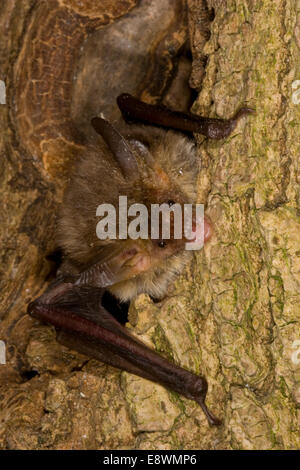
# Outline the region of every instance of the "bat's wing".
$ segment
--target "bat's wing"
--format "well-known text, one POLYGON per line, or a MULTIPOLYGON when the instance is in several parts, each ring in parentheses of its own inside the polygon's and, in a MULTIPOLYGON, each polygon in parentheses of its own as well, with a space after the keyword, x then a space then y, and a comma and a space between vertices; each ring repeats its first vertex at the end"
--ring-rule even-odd
POLYGON ((205 404, 205 399, 207 391, 207 383, 204 377, 196 375, 170 362, 132 336, 129 331, 117 322, 101 305, 101 298, 104 290, 90 286, 76 286, 71 283, 61 282, 56 282, 42 296, 29 305, 28 312, 32 316, 55 326, 59 330, 58 338, 63 344, 115 367, 122 369, 163 385, 190 399, 195 400, 202 408, 210 424, 219 425, 220 421, 209 411, 205 404))
POLYGON ((222 139, 230 135, 240 118, 246 115, 255 112, 250 108, 244 107, 239 110, 232 118, 227 120, 201 117, 191 114, 174 111, 162 106, 148 104, 143 102, 127 93, 118 95, 117 102, 125 120, 135 120, 146 123, 187 132, 193 132, 202 134, 212 139, 222 139))

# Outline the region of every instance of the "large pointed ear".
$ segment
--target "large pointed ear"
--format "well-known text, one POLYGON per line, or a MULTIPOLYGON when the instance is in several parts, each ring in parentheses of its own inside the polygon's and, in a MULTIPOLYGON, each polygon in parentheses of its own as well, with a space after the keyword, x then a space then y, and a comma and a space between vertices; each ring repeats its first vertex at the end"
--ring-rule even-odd
POLYGON ((234 129, 239 119, 245 115, 255 112, 249 108, 242 108, 230 119, 226 120, 201 117, 191 114, 173 111, 163 106, 151 105, 143 102, 129 94, 124 93, 118 96, 117 103, 123 115, 126 120, 137 120, 146 123, 183 131, 199 133, 213 139, 221 139, 227 137, 234 129))
POLYGON ((93 264, 85 267, 79 275, 71 276, 70 280, 77 286, 86 285, 92 285, 101 288, 105 288, 134 277, 138 274, 143 272, 149 269, 151 265, 151 260, 149 255, 137 241, 129 240, 124 240, 113 245, 107 246, 103 248, 102 252, 98 254, 96 259, 93 264))
POLYGON ((126 179, 132 180, 136 178, 138 171, 138 167, 136 159, 128 144, 124 138, 114 127, 110 122, 100 117, 96 117, 91 120, 91 123, 96 132, 101 135, 112 152, 122 171, 122 172, 126 179))

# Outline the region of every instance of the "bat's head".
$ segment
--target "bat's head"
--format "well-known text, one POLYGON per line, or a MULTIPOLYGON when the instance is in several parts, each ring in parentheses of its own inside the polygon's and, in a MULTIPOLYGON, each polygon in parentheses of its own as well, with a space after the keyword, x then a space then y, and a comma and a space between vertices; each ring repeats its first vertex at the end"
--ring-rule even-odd
MULTIPOLYGON (((124 128, 121 134, 107 121, 97 118, 92 121, 95 128, 105 140, 120 168, 127 186, 120 189, 120 194, 126 192, 128 216, 126 229, 127 235, 125 240, 120 237, 108 244, 103 244, 103 249, 97 257, 97 262, 82 275, 82 279, 91 281, 91 277, 95 276, 94 281, 105 285, 118 297, 126 301, 141 292, 146 292, 155 297, 160 297, 165 293, 168 283, 183 267, 191 256, 190 246, 202 232, 202 243, 208 240, 211 235, 211 226, 208 219, 198 215, 192 205, 196 197, 196 181, 198 170, 196 148, 190 139, 178 133, 147 126, 132 125, 124 128), (185 208, 188 203, 190 212, 185 208)), ((117 219, 118 229, 121 224, 117 219)), ((117 218, 120 213, 118 208, 117 218)))
POLYGON ((202 234, 202 242, 207 241, 211 234, 211 226, 208 219, 199 217, 192 206, 196 199, 196 182, 198 170, 196 148, 190 139, 176 132, 145 126, 129 126, 120 133, 107 121, 101 118, 95 118, 92 122, 95 129, 104 138, 116 168, 109 163, 109 159, 101 158, 94 153, 86 154, 78 167, 66 197, 60 224, 61 232, 61 243, 68 258, 79 266, 78 284, 88 284, 107 288, 122 300, 127 300, 144 291, 155 297, 161 297, 165 292, 170 281, 180 272, 191 256, 190 244, 202 234), (116 236, 111 239, 96 238, 96 208, 101 202, 116 207, 116 236), (126 237, 120 236, 120 213, 120 196, 126 196, 126 237), (186 204, 192 211, 185 211, 186 204))

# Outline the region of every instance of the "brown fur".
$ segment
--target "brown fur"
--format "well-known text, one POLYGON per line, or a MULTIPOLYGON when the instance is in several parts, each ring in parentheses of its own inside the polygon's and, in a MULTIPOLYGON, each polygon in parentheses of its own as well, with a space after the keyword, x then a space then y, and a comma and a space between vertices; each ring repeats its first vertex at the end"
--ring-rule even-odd
MULTIPOLYGON (((90 148, 81 158, 75 170, 69 186, 66 192, 60 215, 58 240, 65 253, 68 264, 78 272, 99 261, 109 253, 123 248, 128 240, 101 240, 97 238, 96 231, 97 218, 96 209, 100 203, 110 203, 118 207, 118 195, 127 195, 129 206, 134 203, 142 203, 147 205, 166 202, 171 199, 181 204, 194 202, 196 195, 195 191, 198 168, 195 148, 192 142, 185 137, 172 131, 164 131, 156 128, 140 126, 129 126, 122 129, 122 133, 130 144, 138 162, 139 174, 134 176, 134 182, 125 180, 112 154, 102 140, 97 148, 90 148), (143 151, 136 142, 146 144, 154 163, 150 167, 143 151)), ((112 286, 110 290, 122 300, 127 300, 144 291, 155 297, 161 297, 166 291, 168 284, 190 259, 190 252, 184 251, 184 241, 173 240, 167 248, 162 249, 150 240, 140 240, 139 245, 150 257, 150 269, 112 286)))

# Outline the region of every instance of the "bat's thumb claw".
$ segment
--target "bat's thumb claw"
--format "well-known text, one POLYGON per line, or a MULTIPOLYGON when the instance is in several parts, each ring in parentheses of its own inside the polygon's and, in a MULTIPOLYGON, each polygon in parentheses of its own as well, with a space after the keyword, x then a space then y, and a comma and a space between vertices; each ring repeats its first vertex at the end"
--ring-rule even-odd
POLYGON ((198 402, 202 409, 210 425, 215 426, 219 426, 222 424, 222 420, 214 416, 214 414, 209 410, 204 401, 205 400, 198 400, 198 402))
POLYGON ((233 118, 233 121, 237 122, 239 119, 249 114, 256 114, 256 112, 253 108, 247 107, 242 107, 235 115, 233 118))

